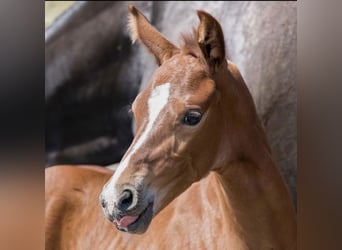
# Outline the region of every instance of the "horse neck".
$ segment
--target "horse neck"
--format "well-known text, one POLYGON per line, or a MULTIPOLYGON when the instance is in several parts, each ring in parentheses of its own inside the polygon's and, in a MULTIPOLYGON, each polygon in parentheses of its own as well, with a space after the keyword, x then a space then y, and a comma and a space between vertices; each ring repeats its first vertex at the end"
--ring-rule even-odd
POLYGON ((265 249, 273 245, 277 249, 293 249, 296 239, 296 227, 295 214, 289 192, 272 158, 269 145, 256 113, 253 101, 241 76, 233 71, 237 69, 230 69, 228 76, 236 83, 223 83, 228 87, 220 92, 224 95, 229 93, 229 97, 222 96, 222 109, 222 115, 227 115, 226 120, 222 125, 226 133, 223 133, 221 147, 218 154, 230 156, 229 158, 221 157, 218 167, 214 170, 217 176, 217 181, 221 187, 222 193, 222 201, 225 205, 225 217, 227 221, 228 231, 235 236, 236 245, 260 249, 265 249), (226 112, 235 105, 236 109, 235 116, 233 112, 226 112), (237 102, 232 105, 232 100, 237 102), (232 143, 227 144, 228 140, 232 143))

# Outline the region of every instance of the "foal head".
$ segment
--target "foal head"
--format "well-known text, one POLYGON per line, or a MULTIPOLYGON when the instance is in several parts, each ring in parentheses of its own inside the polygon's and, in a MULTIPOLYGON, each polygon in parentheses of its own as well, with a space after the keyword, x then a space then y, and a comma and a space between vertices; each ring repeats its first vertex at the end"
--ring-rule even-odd
POLYGON ((130 26, 133 40, 139 40, 154 55, 159 66, 146 88, 136 98, 132 106, 136 124, 136 135, 130 147, 124 156, 116 172, 104 187, 100 198, 106 217, 114 223, 118 229, 134 233, 142 233, 146 231, 154 215, 155 215, 192 184, 205 176, 214 168, 221 141, 220 132, 224 123, 222 111, 219 107, 220 101, 219 80, 227 76, 227 66, 223 34, 219 23, 210 15, 203 11, 197 11, 200 21, 193 38, 184 38, 185 46, 180 49, 171 43, 150 24, 143 14, 134 7, 130 5, 130 26))

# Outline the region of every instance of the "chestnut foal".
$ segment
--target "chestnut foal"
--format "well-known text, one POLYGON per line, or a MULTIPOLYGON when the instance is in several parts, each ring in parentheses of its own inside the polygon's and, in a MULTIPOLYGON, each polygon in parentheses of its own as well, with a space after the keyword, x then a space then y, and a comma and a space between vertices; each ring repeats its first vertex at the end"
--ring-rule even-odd
POLYGON ((296 249, 296 219, 289 193, 271 155, 271 151, 262 127, 258 119, 252 98, 237 67, 225 58, 224 36, 220 25, 211 15, 203 11, 197 11, 200 23, 193 37, 184 37, 185 45, 181 48, 176 47, 157 31, 135 7, 130 6, 130 27, 133 40, 138 40, 154 55, 159 65, 147 87, 137 97, 132 106, 138 132, 115 172, 104 168, 92 166, 79 167, 65 166, 52 167, 46 170, 46 249, 248 249, 296 249))

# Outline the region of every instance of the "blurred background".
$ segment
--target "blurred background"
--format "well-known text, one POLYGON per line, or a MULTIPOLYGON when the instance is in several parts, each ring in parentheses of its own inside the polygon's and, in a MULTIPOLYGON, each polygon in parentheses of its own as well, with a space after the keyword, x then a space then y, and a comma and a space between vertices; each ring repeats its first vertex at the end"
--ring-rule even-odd
POLYGON ((290 189, 295 205, 296 199, 297 148, 297 93, 296 89, 297 49, 297 2, 225 2, 221 1, 199 2, 163 2, 159 1, 129 2, 64 2, 50 1, 45 3, 45 129, 45 167, 57 164, 95 164, 104 166, 118 162, 130 144, 133 137, 133 122, 128 110, 137 93, 145 86, 156 67, 154 60, 142 47, 136 44, 132 45, 126 28, 127 24, 128 4, 134 4, 140 9, 156 28, 175 44, 180 44, 180 32, 190 32, 192 27, 196 27, 198 23, 196 9, 203 9, 217 18, 223 28, 229 59, 237 64, 252 94, 261 120, 264 126, 272 148, 275 159, 290 189))
POLYGON ((51 25, 56 18, 62 14, 62 13, 73 5, 75 1, 46 1, 44 2, 45 6, 45 28, 46 28, 51 25))

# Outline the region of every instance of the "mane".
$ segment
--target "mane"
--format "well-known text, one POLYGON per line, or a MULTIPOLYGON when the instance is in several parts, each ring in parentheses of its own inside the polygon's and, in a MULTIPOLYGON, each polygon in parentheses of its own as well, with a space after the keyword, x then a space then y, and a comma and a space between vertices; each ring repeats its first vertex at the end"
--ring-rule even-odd
POLYGON ((195 28, 193 28, 191 33, 181 33, 182 45, 181 49, 184 54, 190 55, 194 57, 199 59, 201 63, 205 66, 205 73, 206 75, 210 75, 210 71, 208 65, 199 45, 197 41, 197 33, 195 28))
POLYGON ((182 49, 183 53, 192 55, 193 56, 199 58, 203 57, 202 56, 201 50, 197 42, 197 36, 195 28, 193 28, 192 31, 192 33, 181 33, 181 36, 183 44, 182 49))

